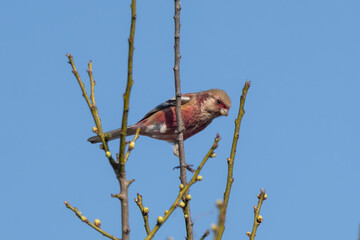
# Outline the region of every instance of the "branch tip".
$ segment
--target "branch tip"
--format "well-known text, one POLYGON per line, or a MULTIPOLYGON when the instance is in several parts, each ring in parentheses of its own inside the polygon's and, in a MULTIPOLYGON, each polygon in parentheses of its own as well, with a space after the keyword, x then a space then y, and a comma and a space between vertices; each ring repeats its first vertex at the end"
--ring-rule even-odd
POLYGON ((135 180, 135 179, 131 179, 128 183, 129 187, 135 180))

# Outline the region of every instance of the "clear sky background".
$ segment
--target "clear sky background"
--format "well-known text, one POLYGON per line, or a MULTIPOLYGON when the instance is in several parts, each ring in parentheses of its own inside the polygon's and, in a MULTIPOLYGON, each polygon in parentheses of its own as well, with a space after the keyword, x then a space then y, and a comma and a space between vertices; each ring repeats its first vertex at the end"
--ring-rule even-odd
MULTIPOLYGON (((246 113, 243 119, 235 162, 234 179, 225 231, 223 239, 247 239, 245 233, 251 229, 253 221, 253 210, 260 188, 265 188, 269 196, 262 208, 263 222, 258 230, 256 239, 300 240, 305 239, 357 239, 360 217, 359 192, 360 146, 359 108, 360 72, 360 2, 353 0, 336 1, 332 0, 216 1, 211 0, 203 1, 182 1, 181 23, 181 76, 183 93, 220 87, 228 93, 233 103, 229 116, 216 119, 207 129, 185 142, 187 162, 197 166, 211 145, 218 131, 222 138, 216 157, 208 162, 202 173, 204 180, 192 187, 192 214, 194 222, 194 236, 197 240, 217 219, 216 200, 222 198, 226 181, 227 165, 241 90, 246 79, 252 81, 245 107, 246 113)), ((3 1, 0 11, 0 100, 1 104, 0 173, 0 239, 102 239, 101 235, 83 223, 63 204, 64 199, 79 208, 90 220, 101 218, 103 229, 119 237, 121 232, 120 203, 109 194, 119 192, 118 184, 103 152, 86 141, 94 124, 66 58, 65 53, 72 54, 84 82, 89 86, 86 71, 88 61, 92 59, 96 84, 96 98, 103 125, 106 130, 117 128, 121 125, 122 102, 127 70, 128 39, 130 22, 130 1, 44 1, 3 1)), ((173 63, 173 1, 150 1, 138 0, 134 63, 134 84, 131 96, 129 123, 136 123, 148 111, 158 104, 174 96, 173 63)), ((178 192, 178 171, 172 170, 178 163, 170 144, 145 137, 140 137, 127 165, 127 177, 136 179, 129 192, 130 206, 131 239, 143 239, 145 235, 142 218, 133 200, 137 192, 143 195, 145 204, 150 210, 151 228, 155 225, 157 217, 170 207, 178 192)), ((178 208, 157 234, 155 239, 184 239, 185 233, 182 213, 178 208)), ((114 154, 118 149, 118 140, 110 145, 114 154)))

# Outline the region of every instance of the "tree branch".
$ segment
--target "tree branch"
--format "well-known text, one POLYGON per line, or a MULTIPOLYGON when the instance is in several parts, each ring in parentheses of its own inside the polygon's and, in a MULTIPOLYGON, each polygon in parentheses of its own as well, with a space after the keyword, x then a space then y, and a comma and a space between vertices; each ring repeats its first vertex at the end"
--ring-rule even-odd
POLYGON ((128 181, 126 178, 125 164, 127 159, 125 157, 126 136, 127 124, 129 108, 130 94, 131 88, 133 84, 133 77, 132 79, 133 71, 133 63, 134 41, 135 30, 136 16, 136 0, 132 0, 131 7, 131 19, 130 36, 128 40, 129 44, 128 65, 127 83, 126 90, 123 96, 124 100, 123 114, 122 119, 122 131, 120 137, 120 145, 119 156, 118 163, 119 161, 119 166, 117 174, 117 178, 120 184, 120 193, 118 196, 121 202, 121 208, 122 230, 122 240, 128 240, 130 231, 129 220, 129 207, 128 192, 128 188, 132 181, 128 181))
POLYGON ((242 94, 240 100, 240 104, 238 116, 236 120, 235 121, 235 128, 230 158, 228 158, 228 172, 226 188, 224 194, 223 202, 220 208, 219 218, 218 223, 218 227, 216 233, 215 239, 220 240, 222 237, 223 233, 225 229, 225 221, 227 208, 230 194, 231 187, 233 182, 233 169, 236 150, 239 137, 239 134, 241 122, 242 118, 245 113, 244 108, 245 101, 249 87, 250 87, 250 82, 246 81, 242 91, 242 94))
MULTIPOLYGON (((180 184, 180 191, 176 199, 171 206, 170 209, 165 211, 165 215, 162 217, 158 217, 158 221, 156 226, 155 226, 151 232, 145 239, 145 240, 149 240, 153 238, 156 233, 162 225, 169 217, 174 210, 179 206, 181 207, 185 207, 185 206, 184 202, 179 203, 182 198, 183 200, 183 196, 191 196, 187 194, 189 189, 195 182, 203 180, 202 179, 202 178, 199 174, 203 167, 207 161, 207 160, 213 156, 213 152, 218 146, 218 142, 220 141, 220 137, 218 133, 211 148, 205 156, 204 158, 198 167, 192 178, 187 185, 180 184)), ((189 197, 187 197, 187 201, 190 201, 189 197)))
POLYGON ((131 152, 135 147, 135 141, 139 138, 140 128, 138 128, 135 133, 133 140, 129 143, 129 146, 125 156, 124 161, 126 163, 129 157, 131 152))
POLYGON ((120 240, 120 239, 115 237, 108 233, 102 230, 100 227, 101 224, 99 220, 95 220, 95 222, 94 224, 88 221, 88 219, 84 216, 82 214, 77 208, 73 207, 66 201, 63 203, 67 206, 66 207, 73 211, 80 220, 84 222, 91 227, 102 234, 103 235, 113 240, 120 240))
POLYGON ((146 230, 147 235, 149 235, 151 231, 149 225, 148 216, 149 210, 148 208, 143 206, 142 195, 141 196, 138 192, 137 194, 137 198, 135 198, 135 202, 138 206, 140 210, 143 217, 145 230, 146 230))
POLYGON ((128 41, 129 45, 128 62, 128 68, 127 81, 126 90, 124 94, 123 93, 124 103, 122 121, 121 129, 122 129, 120 138, 120 142, 119 159, 120 165, 119 172, 124 172, 125 170, 125 148, 126 144, 125 140, 126 136, 127 124, 129 108, 130 94, 133 83, 133 63, 134 41, 135 30, 136 18, 136 0, 132 0, 131 9, 131 20, 130 35, 128 41))
POLYGON ((95 103, 94 90, 95 81, 93 80, 92 67, 92 62, 90 61, 88 65, 89 68, 88 71, 89 76, 91 85, 91 97, 89 98, 84 85, 76 68, 73 58, 70 54, 66 54, 69 60, 69 63, 73 69, 72 72, 76 78, 82 91, 82 94, 90 110, 94 120, 96 127, 93 128, 93 131, 98 134, 101 140, 102 144, 102 148, 105 152, 108 159, 115 172, 118 167, 118 163, 114 160, 112 156, 104 135, 101 124, 101 120, 99 116, 97 107, 95 103))
POLYGON ((200 240, 204 240, 210 233, 211 232, 207 229, 200 239, 200 240))
POLYGON ((250 240, 254 240, 255 238, 257 229, 260 224, 263 220, 262 216, 260 215, 260 211, 263 201, 267 199, 267 194, 266 194, 264 189, 261 189, 261 193, 259 194, 258 195, 258 205, 256 206, 254 206, 254 220, 252 232, 247 232, 247 236, 248 235, 250 240))
MULTIPOLYGON (((180 0, 174 0, 175 9, 174 20, 175 25, 174 40, 175 41, 174 46, 174 52, 175 58, 174 67, 175 89, 176 103, 175 107, 177 123, 177 140, 179 157, 180 167, 180 180, 183 185, 187 185, 186 169, 186 165, 184 149, 183 136, 184 127, 181 112, 181 97, 180 74, 180 57, 181 59, 180 50, 180 13, 181 9, 180 0)), ((186 204, 184 212, 185 216, 186 214, 185 220, 187 235, 187 239, 189 240, 193 239, 193 225, 191 217, 190 204, 186 204)))

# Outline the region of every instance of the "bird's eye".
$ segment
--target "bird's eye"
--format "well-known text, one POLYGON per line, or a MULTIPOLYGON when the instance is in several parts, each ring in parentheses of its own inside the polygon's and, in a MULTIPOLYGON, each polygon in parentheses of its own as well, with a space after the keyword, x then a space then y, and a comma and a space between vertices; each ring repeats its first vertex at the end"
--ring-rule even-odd
POLYGON ((223 103, 221 101, 221 100, 218 99, 217 102, 219 104, 223 103))

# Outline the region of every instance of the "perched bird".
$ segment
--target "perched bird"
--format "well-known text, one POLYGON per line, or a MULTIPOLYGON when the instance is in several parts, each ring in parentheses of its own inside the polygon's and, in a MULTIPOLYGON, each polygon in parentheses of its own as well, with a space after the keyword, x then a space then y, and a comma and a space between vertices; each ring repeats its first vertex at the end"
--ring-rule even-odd
MULTIPOLYGON (((183 135, 185 140, 201 131, 205 128, 217 117, 222 115, 227 116, 231 105, 231 100, 225 91, 218 89, 211 89, 206 91, 194 93, 183 94, 181 97, 181 109, 184 126, 184 130, 183 135)), ((164 140, 174 144, 176 143, 177 135, 177 125, 175 109, 175 98, 173 98, 159 105, 146 114, 138 123, 127 127, 127 135, 134 135, 139 127, 140 129, 140 135, 142 135, 161 140, 164 140)), ((108 136, 107 140, 111 140, 120 138, 121 128, 104 133, 108 136)), ((99 136, 94 136, 88 139, 89 142, 94 143, 100 142, 99 136)), ((174 154, 177 155, 177 144, 174 147, 174 154)))

